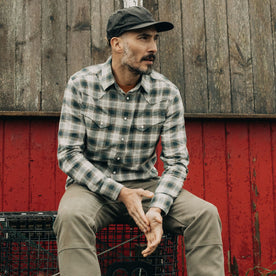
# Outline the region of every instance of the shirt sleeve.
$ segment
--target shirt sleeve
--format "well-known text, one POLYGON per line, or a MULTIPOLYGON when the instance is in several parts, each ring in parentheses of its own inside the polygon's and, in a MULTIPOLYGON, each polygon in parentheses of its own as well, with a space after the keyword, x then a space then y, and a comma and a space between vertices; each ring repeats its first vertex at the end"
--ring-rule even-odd
POLYGON ((85 149, 86 131, 85 123, 81 111, 82 101, 81 94, 76 87, 77 86, 72 79, 70 79, 65 90, 60 119, 58 135, 58 154, 57 154, 59 165, 62 171, 79 184, 87 186, 92 191, 104 195, 111 199, 116 200, 123 186, 119 183, 112 179, 107 177, 86 158, 84 153, 85 149))
POLYGON ((164 171, 161 177, 153 198, 151 203, 151 207, 157 207, 161 209, 166 216, 174 200, 178 195, 183 187, 183 183, 187 176, 188 171, 189 157, 186 145, 186 136, 184 118, 184 110, 182 100, 179 92, 177 89, 177 93, 169 103, 167 111, 166 118, 161 135, 162 150, 161 159, 164 164, 164 171))

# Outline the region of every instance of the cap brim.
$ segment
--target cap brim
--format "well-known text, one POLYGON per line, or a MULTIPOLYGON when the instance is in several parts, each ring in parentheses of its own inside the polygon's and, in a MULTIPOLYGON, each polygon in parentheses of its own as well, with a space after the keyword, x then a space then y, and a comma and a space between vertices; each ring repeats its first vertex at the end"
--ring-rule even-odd
POLYGON ((157 32, 161 32, 168 31, 174 28, 174 25, 172 23, 164 21, 160 21, 162 22, 149 22, 137 25, 133 27, 126 29, 125 31, 135 30, 142 29, 150 27, 155 27, 157 31, 157 32))

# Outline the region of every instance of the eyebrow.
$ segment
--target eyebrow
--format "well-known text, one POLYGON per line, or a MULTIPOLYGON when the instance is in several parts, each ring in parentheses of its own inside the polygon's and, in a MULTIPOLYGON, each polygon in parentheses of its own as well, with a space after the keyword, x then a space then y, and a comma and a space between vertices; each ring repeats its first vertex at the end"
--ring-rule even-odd
POLYGON ((160 38, 159 37, 159 34, 152 35, 144 32, 141 33, 140 34, 139 32, 138 37, 146 36, 147 37, 152 37, 152 36, 156 39, 160 38))

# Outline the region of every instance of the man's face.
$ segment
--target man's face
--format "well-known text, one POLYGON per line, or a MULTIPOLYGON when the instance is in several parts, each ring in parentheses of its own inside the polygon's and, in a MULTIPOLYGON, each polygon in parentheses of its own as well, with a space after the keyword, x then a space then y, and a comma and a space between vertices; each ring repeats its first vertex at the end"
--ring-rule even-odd
POLYGON ((151 28, 152 29, 143 29, 134 31, 130 31, 125 33, 121 36, 123 43, 124 51, 123 56, 121 60, 123 66, 126 66, 129 70, 135 74, 139 75, 144 74, 149 74, 151 73, 155 58, 155 55, 157 51, 157 43, 158 35, 156 30, 151 28))

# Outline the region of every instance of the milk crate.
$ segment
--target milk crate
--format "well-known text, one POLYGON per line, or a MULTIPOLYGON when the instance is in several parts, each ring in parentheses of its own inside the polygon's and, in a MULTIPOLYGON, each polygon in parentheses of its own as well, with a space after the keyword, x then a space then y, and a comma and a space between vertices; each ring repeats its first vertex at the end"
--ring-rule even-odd
MULTIPOLYGON (((8 275, 11 276, 23 276, 27 275, 40 276, 53 275, 58 274, 57 249, 55 236, 52 229, 52 226, 56 216, 56 212, 33 212, 17 213, 0 213, 0 276, 8 275)), ((97 249, 102 275, 109 276, 119 276, 130 275, 135 276, 164 275, 178 275, 177 259, 177 237, 169 234, 164 235, 160 244, 154 253, 146 258, 141 255, 141 251, 146 247, 146 241, 145 236, 141 233, 137 227, 132 227, 125 224, 120 224, 116 225, 111 225, 101 230, 97 235, 97 249)))

